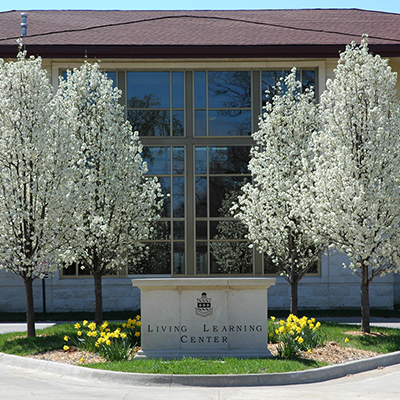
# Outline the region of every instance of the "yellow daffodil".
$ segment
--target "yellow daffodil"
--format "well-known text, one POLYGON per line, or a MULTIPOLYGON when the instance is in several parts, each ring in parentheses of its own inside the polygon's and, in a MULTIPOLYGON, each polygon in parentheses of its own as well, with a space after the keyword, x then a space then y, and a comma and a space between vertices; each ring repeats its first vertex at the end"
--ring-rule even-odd
POLYGON ((82 326, 78 323, 77 323, 73 326, 75 326, 75 329, 80 329, 81 327, 82 326))
POLYGON ((68 351, 69 350, 69 346, 65 345, 64 344, 63 349, 64 351, 68 351))
POLYGON ((66 334, 64 337, 64 341, 68 341, 69 339, 69 338, 66 334))

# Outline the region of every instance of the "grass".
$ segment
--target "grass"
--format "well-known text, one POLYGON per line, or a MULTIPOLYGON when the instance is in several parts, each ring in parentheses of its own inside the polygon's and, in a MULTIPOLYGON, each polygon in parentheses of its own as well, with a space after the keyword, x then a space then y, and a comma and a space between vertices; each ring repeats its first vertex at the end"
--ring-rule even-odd
MULTIPOLYGON (((179 360, 140 360, 102 363, 85 365, 85 367, 125 372, 168 374, 237 374, 260 373, 272 373, 296 371, 320 367, 326 364, 296 357, 291 359, 266 358, 252 359, 246 359, 224 358, 212 360, 193 358, 186 358, 179 360)), ((343 346, 385 353, 393 352, 400 349, 400 330, 380 327, 371 327, 371 331, 378 335, 362 336, 349 335, 348 331, 359 331, 359 325, 346 325, 329 322, 323 322, 321 326, 321 333, 325 340, 334 341, 343 346)), ((25 333, 9 333, 0 335, 0 351, 5 353, 23 356, 62 348, 65 343, 63 339, 65 335, 72 336, 76 331, 73 323, 64 323, 41 330, 37 330, 37 338, 27 338, 25 333)), ((118 323, 110 323, 112 328, 117 327, 118 323)))
POLYGON ((297 371, 320 367, 326 364, 309 360, 301 359, 277 359, 273 358, 243 359, 232 358, 210 359, 204 359, 187 357, 180 360, 145 360, 123 361, 112 363, 102 363, 87 365, 91 368, 134 373, 173 374, 181 374, 185 375, 190 374, 202 375, 225 374, 275 373, 297 371))

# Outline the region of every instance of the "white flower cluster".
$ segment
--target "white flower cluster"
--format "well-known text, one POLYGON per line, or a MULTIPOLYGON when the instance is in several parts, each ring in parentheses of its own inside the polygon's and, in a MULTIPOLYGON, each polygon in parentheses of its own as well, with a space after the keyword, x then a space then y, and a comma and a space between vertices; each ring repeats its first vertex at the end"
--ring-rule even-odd
POLYGON ((375 276, 399 270, 400 226, 400 107, 396 92, 397 75, 391 71, 387 61, 378 56, 369 54, 367 38, 364 37, 360 47, 353 43, 342 53, 335 74, 335 80, 327 82, 327 89, 321 98, 320 115, 322 126, 319 132, 314 135, 316 151, 315 191, 316 195, 314 202, 319 228, 319 234, 328 238, 341 250, 347 253, 351 261, 350 267, 360 274, 360 269, 370 269, 370 281, 375 276))
POLYGON ((283 275, 291 282, 301 268, 305 270, 316 257, 324 244, 333 246, 349 255, 351 269, 361 276, 362 306, 368 307, 368 286, 374 277, 400 270, 400 104, 396 94, 397 75, 391 71, 387 60, 369 54, 367 37, 363 36, 360 47, 352 42, 341 55, 333 81, 328 81, 319 105, 314 104, 312 91, 301 92, 300 83, 295 81, 295 69, 278 87, 272 103, 267 106, 258 132, 253 135, 257 145, 253 148, 250 166, 254 182, 243 187, 243 194, 232 210, 248 227, 250 240, 262 251, 268 253, 283 275))
POLYGON ((68 215, 68 206, 64 200, 66 196, 63 178, 68 176, 68 160, 65 154, 64 138, 59 135, 57 113, 50 83, 41 67, 41 59, 27 58, 24 52, 20 52, 16 62, 0 62, 0 248, 0 267, 9 269, 25 278, 54 270, 58 264, 54 262, 61 254, 60 222, 68 215))
POLYGON ((72 242, 72 251, 82 267, 104 274, 109 269, 120 268, 132 257, 143 239, 148 237, 151 221, 155 219, 160 208, 160 186, 156 180, 145 177, 146 167, 141 157, 142 147, 138 139, 138 133, 133 133, 130 123, 124 120, 124 112, 119 103, 121 93, 100 69, 99 64, 85 62, 80 68, 67 72, 66 79, 61 79, 58 92, 64 108, 69 114, 64 118, 70 136, 70 146, 74 150, 76 162, 72 170, 72 186, 69 190, 74 201, 74 215, 78 216, 74 221, 72 242))
POLYGON ((318 118, 317 109, 314 103, 314 92, 310 90, 301 91, 301 83, 296 80, 296 71, 294 68, 289 75, 277 84, 277 93, 273 98, 272 104, 268 104, 259 126, 260 130, 253 135, 257 144, 252 150, 249 168, 253 177, 253 182, 243 186, 243 195, 239 197, 237 205, 233 207, 233 211, 249 228, 248 237, 260 251, 267 253, 282 275, 291 283, 297 283, 318 259, 321 248, 314 239, 309 230, 313 215, 303 197, 310 189, 311 162, 313 157, 311 149, 312 133, 318 131, 318 118))
POLYGON ((157 215, 160 205, 160 187, 155 180, 144 177, 146 169, 140 154, 142 149, 138 136, 124 120, 123 110, 119 104, 120 91, 113 88, 112 83, 96 64, 84 63, 81 68, 68 73, 65 80, 61 79, 58 90, 55 95, 39 58, 26 58, 25 52, 20 52, 16 61, 0 62, 0 266, 26 278, 35 278, 63 266, 63 262, 80 261, 86 268, 97 266, 103 270, 121 266, 141 240, 147 237, 150 223, 157 215))

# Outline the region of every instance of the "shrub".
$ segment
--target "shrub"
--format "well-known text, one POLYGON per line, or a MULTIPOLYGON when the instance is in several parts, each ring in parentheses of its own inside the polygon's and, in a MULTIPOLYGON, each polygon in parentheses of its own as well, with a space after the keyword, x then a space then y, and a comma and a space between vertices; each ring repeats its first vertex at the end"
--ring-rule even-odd
POLYGON ((98 327, 94 321, 89 323, 86 319, 81 323, 76 323, 74 326, 76 330, 75 335, 70 337, 66 336, 64 338, 66 343, 63 348, 66 352, 73 346, 83 350, 96 353, 102 356, 109 361, 114 361, 127 360, 136 346, 140 345, 140 328, 141 324, 139 315, 134 319, 128 319, 127 323, 122 323, 121 327, 112 330, 109 323, 106 321, 98 327))
POLYGON ((302 351, 307 351, 322 344, 323 339, 319 331, 321 324, 320 322, 316 322, 315 318, 308 319, 306 316, 299 318, 291 313, 286 320, 282 320, 276 321, 275 317, 271 317, 271 320, 268 325, 269 342, 273 343, 277 343, 278 356, 287 358, 297 355, 302 351))

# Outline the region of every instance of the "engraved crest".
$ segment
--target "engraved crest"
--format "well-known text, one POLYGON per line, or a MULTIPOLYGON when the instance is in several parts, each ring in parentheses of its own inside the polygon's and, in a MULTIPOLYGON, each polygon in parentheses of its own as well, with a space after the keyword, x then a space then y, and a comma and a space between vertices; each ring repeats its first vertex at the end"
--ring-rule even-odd
POLYGON ((213 309, 211 305, 211 298, 208 298, 206 293, 204 291, 201 296, 201 298, 197 298, 197 306, 195 309, 196 314, 204 317, 212 314, 213 310, 213 309))

